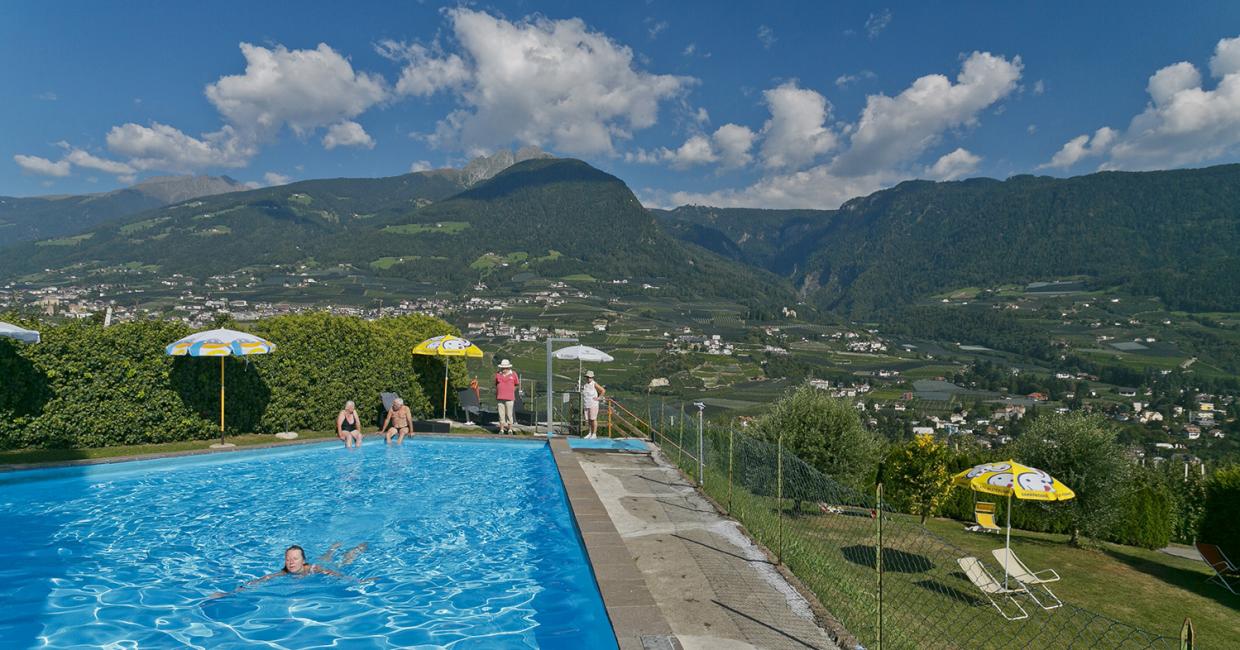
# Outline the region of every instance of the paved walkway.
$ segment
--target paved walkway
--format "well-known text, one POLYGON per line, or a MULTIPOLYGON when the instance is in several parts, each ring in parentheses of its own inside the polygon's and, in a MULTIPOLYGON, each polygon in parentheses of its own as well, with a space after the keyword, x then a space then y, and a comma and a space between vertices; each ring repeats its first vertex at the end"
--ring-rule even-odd
POLYGON ((738 523, 721 516, 673 466, 646 455, 578 452, 577 458, 634 560, 658 606, 684 650, 717 650, 838 648, 815 622, 809 604, 789 585, 761 551, 740 532, 738 523))

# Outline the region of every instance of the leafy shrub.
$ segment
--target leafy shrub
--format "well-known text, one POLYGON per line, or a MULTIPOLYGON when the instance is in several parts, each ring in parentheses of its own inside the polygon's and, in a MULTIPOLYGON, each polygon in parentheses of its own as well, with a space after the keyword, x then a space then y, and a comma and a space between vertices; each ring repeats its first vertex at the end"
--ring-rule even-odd
MULTIPOLYGON (((165 345, 192 332, 180 322, 150 321, 119 324, 105 329, 93 323, 77 321, 53 326, 26 321, 25 326, 40 328, 44 341, 34 346, 0 340, 0 448, 43 447, 63 448, 148 443, 207 438, 218 435, 220 363, 218 359, 165 356, 165 345)), ((281 316, 259 322, 248 330, 277 344, 275 354, 225 359, 227 428, 230 433, 273 432, 288 429, 331 429, 335 416, 346 400, 354 400, 365 417, 379 412, 381 391, 398 392, 419 415, 437 414, 443 388, 444 363, 438 359, 411 355, 412 346, 427 337, 456 331, 441 320, 424 316, 410 316, 373 321, 322 314, 281 316)), ((451 386, 465 385, 464 362, 449 363, 451 386)))
POLYGON ((755 432, 758 437, 774 444, 782 435, 784 449, 794 454, 813 468, 846 485, 867 493, 872 486, 883 443, 877 435, 864 427, 857 412, 849 402, 831 397, 825 392, 806 384, 788 394, 773 404, 768 412, 755 421, 755 432))
POLYGON ((1164 478, 1158 472, 1137 467, 1130 478, 1118 507, 1119 512, 1115 524, 1107 537, 1110 541, 1152 549, 1164 548, 1171 540, 1173 524, 1173 498, 1164 478))
POLYGON ((920 516, 923 526, 928 516, 937 513, 952 489, 952 476, 949 470, 950 453, 946 444, 937 442, 933 435, 923 434, 896 448, 889 454, 885 479, 891 487, 891 500, 901 510, 920 516))
POLYGON ((1199 525, 1198 540, 1219 545, 1230 558, 1240 557, 1240 465, 1230 465, 1219 469, 1210 476, 1205 485, 1205 511, 1199 525))

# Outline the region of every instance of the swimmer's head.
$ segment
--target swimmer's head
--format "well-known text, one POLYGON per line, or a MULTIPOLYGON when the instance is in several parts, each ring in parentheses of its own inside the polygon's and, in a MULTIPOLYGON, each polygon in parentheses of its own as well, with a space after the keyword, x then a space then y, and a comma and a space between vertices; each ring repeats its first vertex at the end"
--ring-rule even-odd
POLYGON ((284 571, 290 573, 299 573, 305 568, 306 562, 305 553, 301 546, 295 545, 291 545, 285 552, 285 558, 284 571))
POLYGON ((346 402, 345 406, 345 410, 351 412, 356 409, 355 408, 355 402, 351 400, 350 400, 346 402))
POLYGON ((402 398, 398 397, 394 399, 393 403, 394 407, 398 408, 404 404, 404 402, 402 398))

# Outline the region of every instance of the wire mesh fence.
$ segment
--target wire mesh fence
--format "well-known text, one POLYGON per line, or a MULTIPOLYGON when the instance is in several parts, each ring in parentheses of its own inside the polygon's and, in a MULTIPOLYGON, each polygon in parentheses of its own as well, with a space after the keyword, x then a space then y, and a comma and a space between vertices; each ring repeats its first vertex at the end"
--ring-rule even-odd
POLYGON ((979 566, 960 562, 971 555, 920 524, 917 517, 893 511, 881 498, 881 484, 871 492, 851 488, 817 470, 782 447, 782 440, 764 441, 737 429, 709 425, 693 405, 652 400, 640 404, 611 403, 611 434, 645 436, 726 512, 738 521, 809 589, 835 620, 842 647, 895 648, 1181 648, 1180 640, 1153 633, 1058 599, 1046 589, 1054 585, 1023 584, 1010 579, 1005 589, 1003 567, 992 558, 978 558, 979 566))

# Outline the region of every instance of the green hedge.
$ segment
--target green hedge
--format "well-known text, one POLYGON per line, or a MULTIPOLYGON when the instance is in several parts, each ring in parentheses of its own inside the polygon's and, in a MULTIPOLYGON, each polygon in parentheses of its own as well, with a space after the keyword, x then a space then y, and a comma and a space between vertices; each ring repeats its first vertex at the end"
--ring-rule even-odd
MULTIPOLYGON (((180 322, 149 321, 119 324, 105 329, 92 322, 72 322, 56 325, 26 321, 19 324, 41 330, 43 342, 30 346, 0 338, 0 448, 72 448, 210 438, 218 433, 219 403, 219 360, 210 358, 166 357, 164 347, 192 331, 180 322)), ((290 429, 330 429, 345 400, 355 400, 367 426, 378 412, 381 390, 401 394, 417 415, 438 415, 443 383, 443 361, 410 355, 411 346, 427 337, 457 331, 441 320, 420 315, 369 321, 325 314, 280 316, 241 328, 277 343, 275 354, 226 360, 226 423, 229 433, 268 433, 290 429)), ((461 387, 466 382, 464 362, 451 362, 450 384, 461 387)))
POLYGON ((1203 542, 1212 543, 1221 547, 1230 558, 1240 557, 1240 465, 1230 465, 1219 469, 1210 476, 1205 485, 1205 504, 1204 513, 1199 524, 1198 539, 1203 542))
POLYGON ((1106 536, 1109 541, 1152 549, 1164 548, 1171 540, 1174 524, 1174 500, 1163 476, 1152 470, 1139 468, 1128 480, 1123 499, 1118 505, 1120 513, 1106 536))

